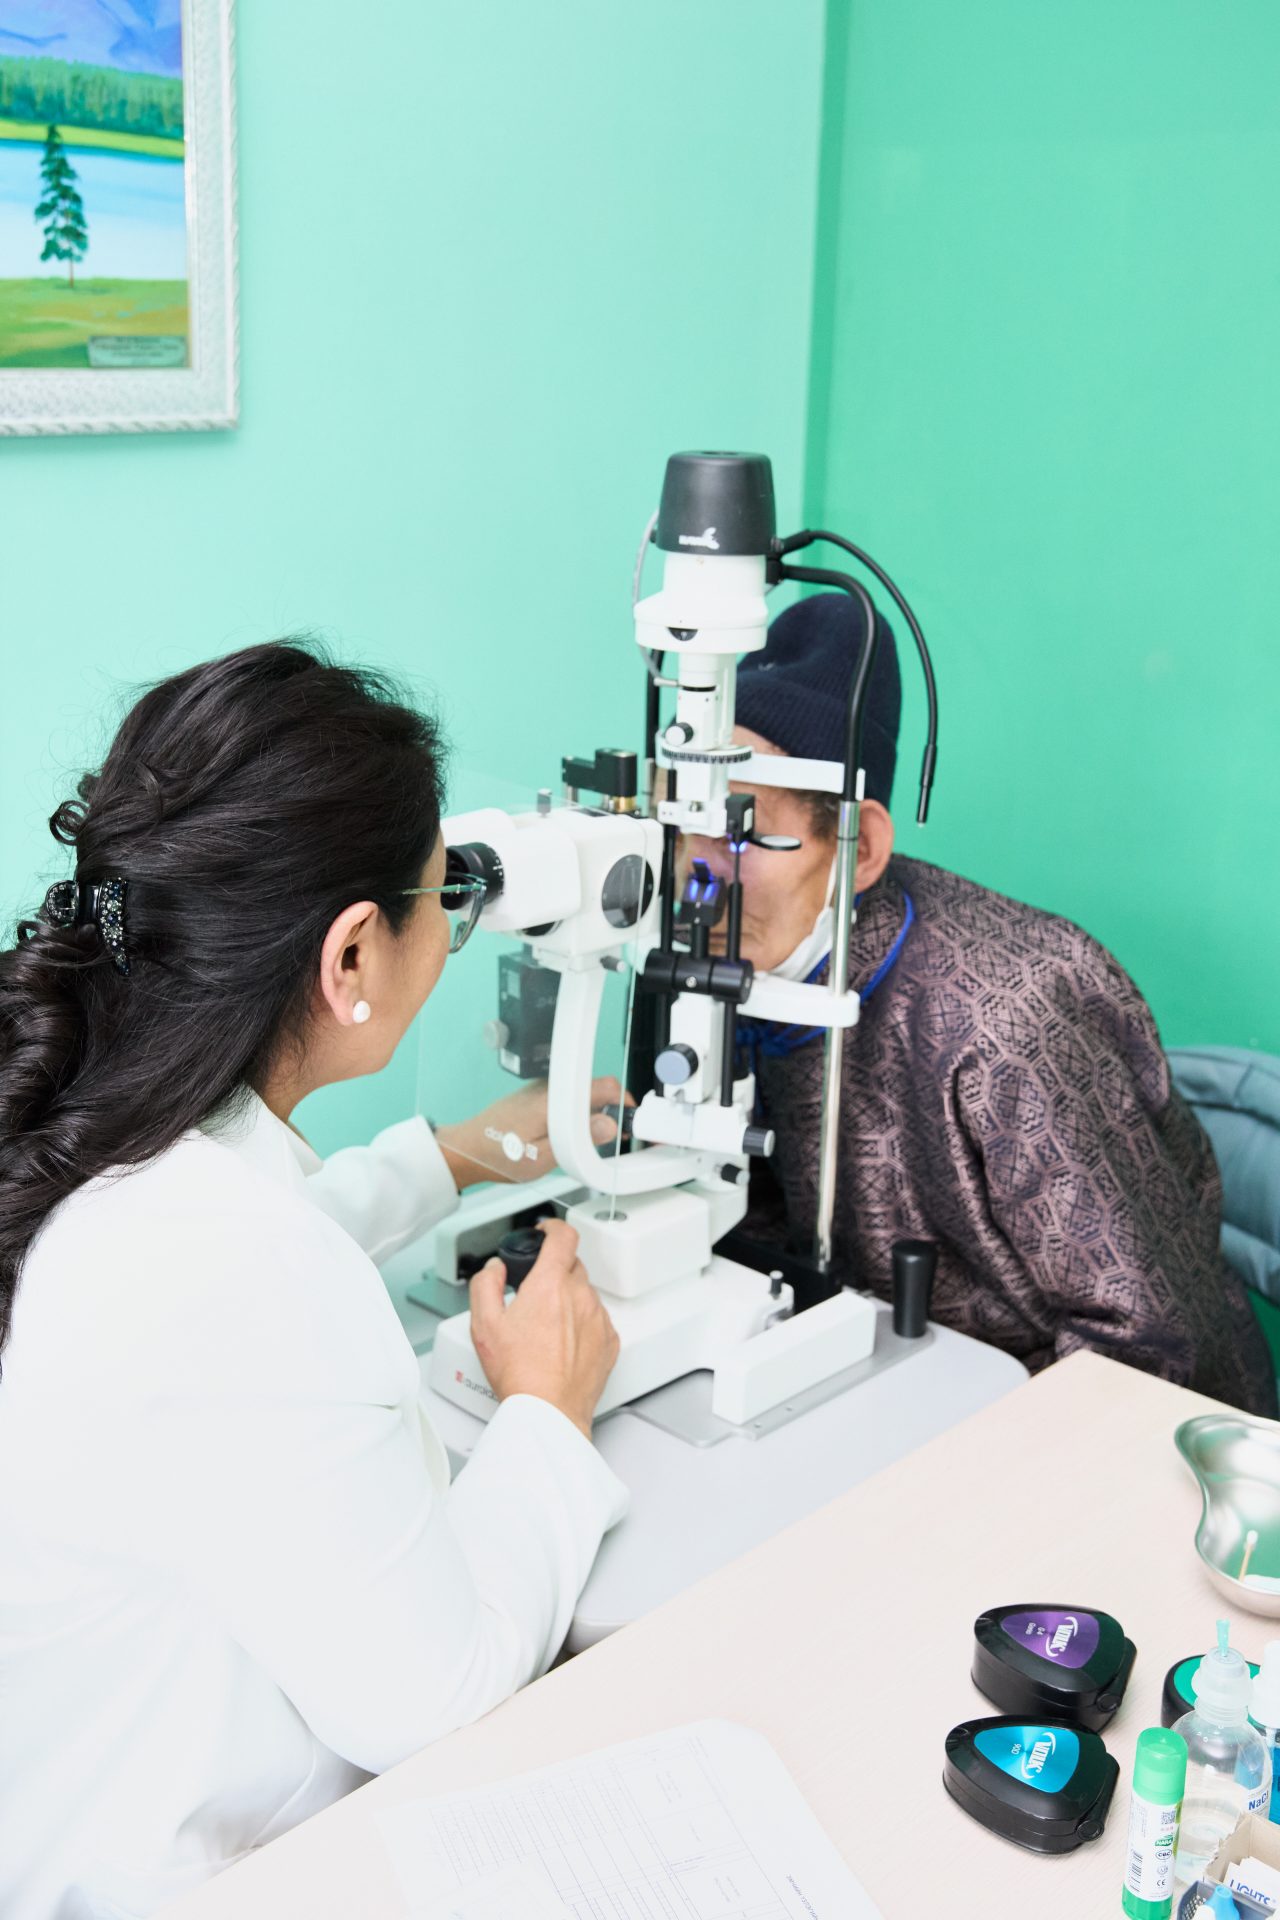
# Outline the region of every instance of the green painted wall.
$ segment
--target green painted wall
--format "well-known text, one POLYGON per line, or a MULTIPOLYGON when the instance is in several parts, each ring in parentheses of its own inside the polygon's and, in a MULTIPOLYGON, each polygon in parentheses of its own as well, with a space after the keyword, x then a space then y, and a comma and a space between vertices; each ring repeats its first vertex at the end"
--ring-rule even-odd
MULTIPOLYGON (((636 736, 640 693, 627 609, 631 559, 669 451, 683 444, 754 444, 774 454, 784 522, 823 518, 870 544, 915 597, 935 648, 943 696, 941 784, 927 833, 908 824, 920 719, 911 669, 900 815, 906 847, 1081 920, 1112 946, 1147 990, 1170 1042, 1207 1037, 1280 1049, 1273 985, 1280 927, 1274 772, 1280 692, 1276 475, 1280 16, 1270 0, 1029 9, 1019 0, 865 0, 652 0, 643 15, 577 0, 534 11, 507 0, 450 9, 389 3, 366 43, 334 0, 315 0, 304 39, 281 0, 240 11, 243 425, 235 434, 0 442, 0 908, 25 911, 61 867, 42 823, 78 767, 96 756, 129 685, 232 646, 303 627, 406 675, 445 708, 470 796, 481 759, 526 786, 553 777, 562 748, 636 736)), ((423 1030, 427 1104, 442 1118, 498 1081, 473 1067, 491 963, 455 967, 423 1030)), ((322 1148, 363 1134, 414 1104, 420 1054, 411 1040, 387 1077, 320 1095, 305 1118, 322 1148)))
MULTIPOLYGON (((297 8, 273 0, 239 9, 243 424, 235 434, 0 442, 0 907, 11 917, 64 870, 43 823, 78 767, 99 754, 122 686, 284 630, 321 629, 353 654, 412 675, 442 702, 461 753, 531 783, 555 778, 561 751, 640 735, 641 678, 628 615, 631 562, 670 451, 683 445, 754 444, 772 451, 787 512, 798 516, 802 482, 824 21, 821 0, 787 0, 784 43, 777 0, 650 0, 642 12, 575 0, 534 8, 504 0, 449 7, 388 0, 365 18, 332 0, 297 8)), ((385 1079, 332 1091, 310 1104, 306 1121, 322 1148, 364 1134, 412 1104, 416 1058, 410 1041, 385 1079)), ((469 1041, 444 1014, 428 1032, 434 1110, 446 1118, 469 1041)), ((452 982, 451 1006, 486 1012, 493 954, 452 982)))
MULTIPOLYGON (((859 536, 909 590, 933 644, 942 693, 942 748, 934 818, 925 832, 901 825, 905 848, 1081 921, 1114 949, 1148 994, 1169 1044, 1204 1039, 1280 1050, 1277 749, 1280 744, 1280 468, 1276 455, 1280 402, 1280 12, 1271 0, 1077 0, 1068 8, 1005 0, 831 0, 807 516, 859 536)), ((908 662, 909 708, 898 817, 906 823, 918 759, 917 685, 908 662)))

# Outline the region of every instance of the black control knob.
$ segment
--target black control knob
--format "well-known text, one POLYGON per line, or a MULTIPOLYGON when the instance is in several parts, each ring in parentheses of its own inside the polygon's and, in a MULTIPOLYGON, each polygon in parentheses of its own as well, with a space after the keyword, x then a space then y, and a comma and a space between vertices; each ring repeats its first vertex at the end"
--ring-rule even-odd
POLYGON ((906 1239, 894 1243, 892 1250, 892 1323, 895 1334, 908 1339, 922 1338, 927 1329, 938 1251, 936 1243, 924 1240, 906 1239))
MULTIPOLYGON (((633 1136, 635 1109, 632 1105, 615 1103, 605 1103, 595 1110, 598 1114, 613 1121, 616 1128, 620 1127, 624 1143, 630 1141, 633 1136)), ((611 1150, 613 1143, 606 1143, 605 1152, 611 1150)))
POLYGON ((685 1085, 697 1071, 700 1061, 695 1050, 687 1044, 677 1042, 667 1046, 658 1054, 654 1064, 654 1070, 657 1080, 664 1086, 677 1087, 685 1085))
POLYGON ((663 737, 665 744, 677 748, 688 744, 694 738, 694 729, 688 722, 676 720, 672 722, 666 727, 663 737))
POLYGON ((542 1233, 536 1228, 523 1228, 513 1230, 503 1237, 497 1250, 497 1256, 505 1266, 508 1286, 517 1290, 526 1278, 542 1252, 545 1244, 542 1233))
POLYGON ((773 1153, 776 1143, 776 1134, 772 1129, 751 1124, 744 1130, 742 1150, 746 1154, 759 1157, 769 1157, 773 1153))

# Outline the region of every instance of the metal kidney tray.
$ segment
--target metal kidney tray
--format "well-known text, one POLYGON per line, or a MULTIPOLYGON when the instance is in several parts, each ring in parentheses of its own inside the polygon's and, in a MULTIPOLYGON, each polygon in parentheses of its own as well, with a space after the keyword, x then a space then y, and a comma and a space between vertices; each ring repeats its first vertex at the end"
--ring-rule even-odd
POLYGON ((1254 1613, 1280 1618, 1280 1424, 1226 1411, 1188 1419, 1177 1428, 1174 1441, 1199 1483, 1204 1507, 1195 1538, 1196 1551, 1211 1581, 1232 1603, 1254 1613))

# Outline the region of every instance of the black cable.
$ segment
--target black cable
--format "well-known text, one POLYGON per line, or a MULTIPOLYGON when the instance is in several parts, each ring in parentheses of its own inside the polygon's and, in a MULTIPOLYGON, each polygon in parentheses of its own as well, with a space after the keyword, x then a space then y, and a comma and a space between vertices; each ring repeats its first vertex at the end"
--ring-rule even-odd
POLYGON ((662 651, 654 650, 647 654, 650 670, 646 678, 646 696, 644 758, 646 762, 654 762, 656 768, 656 739, 660 718, 660 687, 658 677, 662 671, 665 655, 662 651))
POLYGON ((843 800, 852 801, 857 798, 857 780, 862 764, 861 747, 864 713, 878 637, 876 609, 864 586, 853 577, 833 570, 780 563, 777 569, 780 578, 836 587, 849 593, 861 605, 866 629, 866 642, 861 649, 848 700, 843 800))
MULTIPOLYGON (((664 825, 662 862, 660 876, 660 908, 659 945, 662 952, 670 952, 674 942, 675 908, 675 887, 678 833, 673 825, 664 825)), ((655 1057, 669 1042, 671 998, 655 995, 657 1009, 654 1026, 655 1057)), ((671 797, 675 797, 676 776, 673 769, 671 776, 671 797)))
POLYGON ((937 689, 930 654, 921 628, 905 597, 885 570, 866 552, 844 536, 827 530, 807 529, 781 540, 776 551, 783 555, 797 551, 819 540, 834 544, 848 552, 874 575, 891 595, 907 622, 916 646, 925 683, 928 708, 928 731, 921 772, 917 818, 919 825, 926 822, 937 757, 938 719, 937 689))

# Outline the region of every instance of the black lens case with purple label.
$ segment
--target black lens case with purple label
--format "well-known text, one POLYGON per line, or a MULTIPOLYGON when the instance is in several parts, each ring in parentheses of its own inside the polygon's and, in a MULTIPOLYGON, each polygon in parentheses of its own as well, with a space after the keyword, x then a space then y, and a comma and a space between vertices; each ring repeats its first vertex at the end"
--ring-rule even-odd
POLYGON ((1099 1732, 1110 1722, 1122 1701, 1137 1650, 1113 1616, 1094 1610, 1022 1603, 988 1610, 975 1621, 974 1684, 1003 1713, 1028 1719, 1042 1717, 1099 1732))

